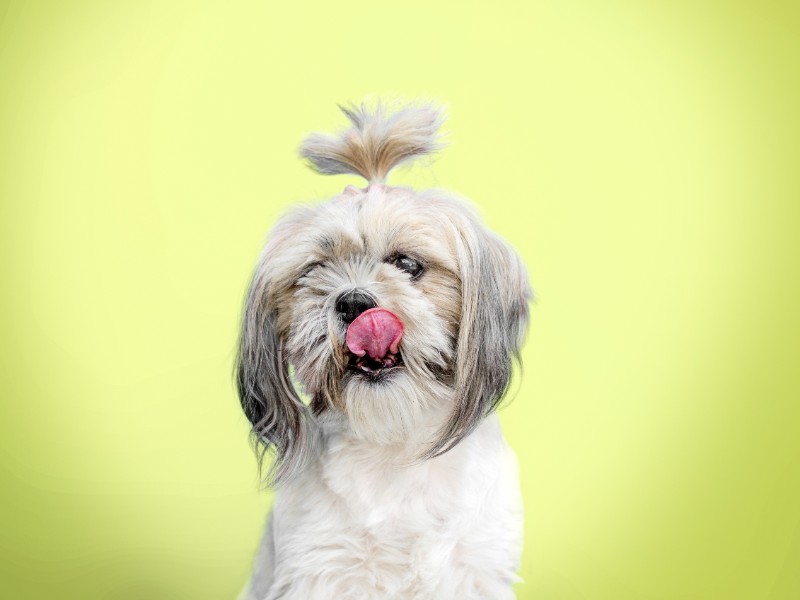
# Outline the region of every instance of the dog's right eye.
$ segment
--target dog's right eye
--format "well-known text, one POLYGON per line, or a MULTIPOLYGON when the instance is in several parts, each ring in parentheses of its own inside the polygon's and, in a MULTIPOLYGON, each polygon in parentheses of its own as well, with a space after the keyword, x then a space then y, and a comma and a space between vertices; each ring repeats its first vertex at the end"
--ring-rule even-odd
POLYGON ((310 275, 312 271, 324 264, 320 262, 315 262, 309 264, 305 266, 300 275, 296 280, 295 284, 299 284, 301 280, 310 275))

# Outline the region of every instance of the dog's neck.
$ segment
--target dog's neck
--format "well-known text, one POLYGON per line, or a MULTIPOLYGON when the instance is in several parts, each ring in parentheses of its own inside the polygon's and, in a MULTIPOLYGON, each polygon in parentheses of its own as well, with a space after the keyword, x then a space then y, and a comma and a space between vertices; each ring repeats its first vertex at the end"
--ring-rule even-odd
POLYGON ((439 403, 427 407, 416 416, 414 427, 397 439, 383 440, 360 435, 354 431, 347 417, 343 412, 327 411, 317 417, 319 439, 318 450, 321 457, 329 456, 335 449, 346 447, 351 452, 363 453, 365 457, 373 455, 380 461, 385 462, 388 456, 397 468, 404 468, 420 462, 420 458, 430 446, 449 418, 449 412, 443 404, 439 403))
POLYGON ((473 493, 473 486, 470 482, 475 476, 477 465, 487 459, 491 462, 498 451, 506 449, 497 416, 491 415, 471 434, 450 451, 436 458, 424 460, 419 457, 427 446, 419 440, 385 444, 380 444, 357 438, 347 426, 346 419, 338 419, 331 415, 323 420, 318 454, 294 486, 290 484, 293 493, 321 485, 352 507, 357 512, 362 512, 364 521, 376 522, 398 515, 424 497, 429 510, 443 515, 455 505, 471 501, 462 495, 473 493))

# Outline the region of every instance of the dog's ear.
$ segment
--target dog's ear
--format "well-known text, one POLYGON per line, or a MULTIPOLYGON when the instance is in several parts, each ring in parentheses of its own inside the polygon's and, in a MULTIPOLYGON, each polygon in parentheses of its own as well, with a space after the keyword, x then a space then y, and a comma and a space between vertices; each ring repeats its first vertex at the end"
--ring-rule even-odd
POLYGON ((513 370, 513 361, 519 359, 519 351, 527 328, 529 312, 528 305, 532 295, 525 267, 517 254, 505 241, 486 229, 472 218, 458 228, 455 245, 460 272, 462 299, 461 313, 456 350, 455 385, 455 406, 451 416, 428 455, 432 457, 448 451, 473 430, 497 405, 508 388, 513 370))
POLYGON ((295 473, 309 455, 315 441, 311 414, 299 396, 291 379, 279 321, 280 303, 277 299, 276 283, 270 275, 270 262, 275 251, 268 245, 259 262, 248 292, 245 304, 236 365, 236 375, 239 398, 243 409, 252 426, 252 435, 259 459, 259 467, 263 470, 264 458, 268 451, 274 451, 275 457, 264 477, 266 484, 274 485, 295 473))

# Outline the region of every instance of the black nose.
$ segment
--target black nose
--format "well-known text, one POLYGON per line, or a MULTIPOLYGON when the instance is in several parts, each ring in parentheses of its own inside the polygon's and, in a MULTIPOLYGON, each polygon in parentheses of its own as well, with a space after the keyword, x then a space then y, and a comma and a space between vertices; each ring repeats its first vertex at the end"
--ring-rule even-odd
POLYGON ((362 313, 371 308, 377 307, 375 301, 369 294, 362 290, 358 289, 354 289, 344 293, 337 298, 336 305, 336 309, 340 314, 344 322, 348 324, 357 318, 362 313))

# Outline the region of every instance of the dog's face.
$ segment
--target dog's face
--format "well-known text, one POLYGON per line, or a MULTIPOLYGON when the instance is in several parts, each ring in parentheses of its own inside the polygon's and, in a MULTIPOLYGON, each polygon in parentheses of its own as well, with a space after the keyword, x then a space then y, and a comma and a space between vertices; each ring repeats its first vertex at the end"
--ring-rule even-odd
POLYGON ((494 408, 508 385, 512 364, 526 327, 530 290, 519 257, 501 240, 485 229, 465 204, 444 194, 375 185, 364 191, 350 189, 323 206, 297 208, 276 224, 258 264, 246 303, 238 369, 239 395, 256 437, 264 449, 274 445, 277 453, 274 477, 285 475, 301 462, 314 443, 314 424, 332 417, 344 422, 355 436, 379 444, 414 441, 428 458, 448 450, 467 434, 494 408), (308 407, 296 392, 289 369, 309 399, 308 407))
MULTIPOLYGON (((290 279, 275 289, 279 336, 283 336, 288 357, 317 414, 328 410, 344 412, 354 432, 360 437, 380 443, 403 441, 415 433, 424 411, 445 402, 454 377, 453 358, 461 313, 461 295, 453 225, 404 190, 372 188, 369 193, 342 198, 318 211, 306 211, 301 225, 291 225, 295 243, 303 249, 299 256, 288 250, 295 262, 290 279), (386 348, 358 357, 348 346, 346 337, 360 326, 360 315, 371 309, 387 310, 389 334, 401 335, 395 353, 386 348)), ((365 336, 380 336, 381 322, 364 332, 365 336)))

